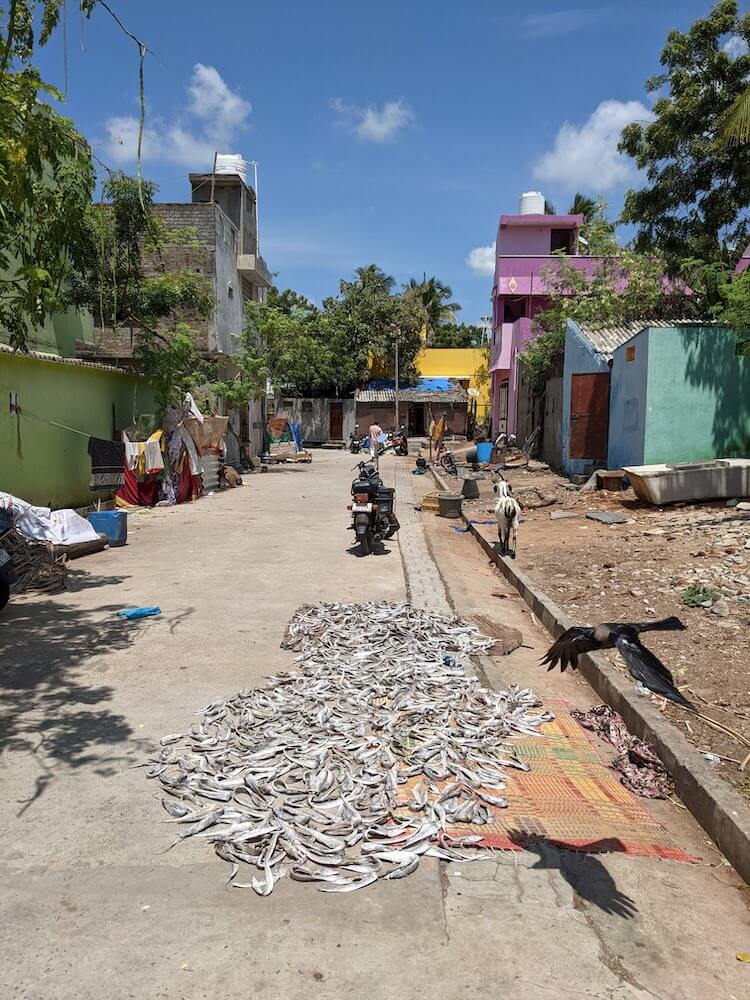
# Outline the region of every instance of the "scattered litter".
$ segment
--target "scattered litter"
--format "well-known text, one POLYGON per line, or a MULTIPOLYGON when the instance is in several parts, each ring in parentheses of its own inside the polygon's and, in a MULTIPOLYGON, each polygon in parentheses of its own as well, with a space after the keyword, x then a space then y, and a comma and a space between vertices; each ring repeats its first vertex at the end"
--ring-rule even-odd
POLYGON ((702 755, 704 759, 712 763, 717 764, 721 764, 721 758, 717 755, 713 753, 709 752, 704 752, 702 755))
POLYGON ((737 953, 736 958, 740 961, 746 963, 750 963, 750 953, 737 953))
POLYGON ((207 706, 180 741, 163 746, 151 759, 146 776, 158 779, 169 797, 162 800, 171 822, 185 825, 172 846, 193 835, 207 840, 232 868, 226 887, 249 888, 266 897, 287 872, 295 881, 314 882, 322 892, 353 892, 378 880, 403 878, 416 870, 423 855, 449 861, 471 861, 482 853, 466 851, 481 842, 481 827, 491 819, 490 809, 508 805, 503 796, 508 768, 529 769, 504 742, 512 735, 540 735, 539 727, 552 718, 531 691, 513 686, 501 691, 485 689, 464 671, 458 658, 490 650, 495 641, 466 622, 395 603, 326 604, 298 609, 281 646, 298 651, 295 669, 270 677, 267 688, 246 690, 207 706), (446 832, 450 825, 475 825, 476 833, 452 837, 446 832), (235 881, 242 866, 250 866, 249 880, 235 881))
POLYGON ((614 746, 619 751, 610 764, 620 775, 620 782, 639 796, 668 799, 674 788, 673 780, 652 747, 629 733, 622 717, 607 705, 602 704, 588 711, 572 710, 571 715, 585 728, 595 732, 614 746))
POLYGON ((600 522, 606 524, 618 524, 627 523, 629 519, 624 513, 612 511, 596 511, 594 512, 587 512, 584 516, 588 519, 600 522))
POLYGON ((156 606, 147 606, 143 607, 122 610, 117 613, 121 618, 128 620, 135 620, 147 617, 159 615, 161 611, 160 607, 156 606))

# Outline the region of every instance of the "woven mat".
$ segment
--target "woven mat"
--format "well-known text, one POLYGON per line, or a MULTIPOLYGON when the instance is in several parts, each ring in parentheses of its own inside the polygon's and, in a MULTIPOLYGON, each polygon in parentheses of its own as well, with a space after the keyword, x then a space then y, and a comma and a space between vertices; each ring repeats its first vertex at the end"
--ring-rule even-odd
POLYGON ((560 847, 592 853, 615 851, 631 855, 667 859, 689 863, 698 860, 677 847, 666 828, 651 815, 644 802, 624 787, 606 763, 614 754, 613 748, 600 745, 594 735, 584 730, 570 715, 567 702, 550 699, 543 704, 555 714, 555 721, 542 727, 543 736, 508 741, 520 758, 530 764, 530 772, 507 768, 507 787, 502 793, 510 804, 504 809, 490 807, 494 818, 488 825, 450 828, 448 832, 454 835, 461 833, 483 834, 485 845, 492 848, 522 850, 528 842, 547 840, 560 847))

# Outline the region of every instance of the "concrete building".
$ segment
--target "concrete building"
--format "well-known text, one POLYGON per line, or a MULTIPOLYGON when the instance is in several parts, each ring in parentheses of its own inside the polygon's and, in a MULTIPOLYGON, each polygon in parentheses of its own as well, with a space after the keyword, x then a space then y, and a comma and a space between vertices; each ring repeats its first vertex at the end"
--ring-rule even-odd
MULTIPOLYGON (((189 203, 155 203, 153 212, 168 230, 168 238, 163 249, 146 257, 144 272, 148 275, 188 271, 204 275, 209 285, 216 304, 210 319, 195 318, 191 324, 198 334, 198 346, 205 355, 227 363, 231 368, 231 359, 238 351, 246 303, 264 301, 266 290, 272 283, 271 275, 259 251, 256 194, 239 174, 189 174, 192 198, 189 203)), ((77 356, 99 360, 117 359, 118 365, 132 365, 138 334, 137 328, 112 330, 109 326, 102 328, 100 318, 94 317, 94 337, 76 342, 77 356)))
POLYGON ((547 274, 559 267, 559 253, 571 256, 574 266, 589 274, 593 274, 600 258, 580 255, 580 230, 584 220, 582 215, 544 215, 544 198, 539 192, 530 192, 521 196, 519 215, 501 215, 496 238, 496 260, 492 294, 492 353, 490 365, 492 404, 492 434, 502 431, 517 433, 517 404, 519 384, 518 356, 536 335, 532 322, 533 318, 549 304, 547 274))
POLYGON ((355 426, 355 398, 293 397, 282 397, 274 401, 274 416, 286 418, 290 423, 298 423, 301 428, 303 443, 307 445, 347 442, 355 426))
MULTIPOLYGON (((468 394, 459 381, 446 378, 419 378, 415 385, 401 385, 399 389, 399 423, 405 427, 409 437, 419 437, 428 434, 431 421, 445 416, 448 435, 465 436, 467 428, 468 394)), ((385 431, 396 429, 396 407, 395 380, 388 378, 372 378, 366 387, 355 392, 356 410, 356 421, 362 433, 366 433, 369 426, 376 421, 385 431)))
POLYGON ((417 357, 415 362, 419 375, 424 377, 449 379, 459 383, 470 395, 469 405, 474 409, 474 422, 478 427, 483 424, 490 409, 490 381, 488 375, 488 359, 486 350, 482 347, 462 348, 434 348, 425 346, 417 357))

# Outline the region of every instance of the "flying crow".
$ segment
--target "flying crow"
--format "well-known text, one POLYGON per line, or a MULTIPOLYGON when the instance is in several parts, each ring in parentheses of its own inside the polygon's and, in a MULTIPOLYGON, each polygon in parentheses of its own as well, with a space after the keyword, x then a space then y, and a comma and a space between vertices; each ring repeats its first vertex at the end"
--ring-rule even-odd
POLYGON ((550 670, 559 665, 563 673, 569 665, 576 670, 579 655, 590 651, 616 648, 622 656, 631 675, 651 691, 694 711, 694 706, 677 690, 671 673, 657 657, 641 643, 639 636, 642 631, 674 631, 683 630, 687 627, 675 616, 658 621, 643 623, 606 623, 588 627, 570 627, 555 641, 541 661, 550 670))

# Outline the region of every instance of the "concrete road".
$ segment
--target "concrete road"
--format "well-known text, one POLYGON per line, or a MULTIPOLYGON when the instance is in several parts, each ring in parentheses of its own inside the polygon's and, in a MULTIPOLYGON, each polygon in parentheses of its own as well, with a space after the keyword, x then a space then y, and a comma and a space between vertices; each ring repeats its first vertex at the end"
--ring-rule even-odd
POLYGON ((412 599, 415 604, 490 612, 500 621, 520 625, 532 649, 480 665, 493 685, 532 677, 539 691, 588 705, 591 692, 574 679, 540 676, 534 662, 545 639, 468 538, 410 510, 411 493, 432 484, 409 476, 410 460, 386 460, 385 478, 396 476, 403 530, 385 554, 361 559, 347 551, 353 536, 345 531, 352 456, 320 452, 309 467, 286 467, 249 479, 249 486, 186 507, 132 515, 130 544, 74 563, 67 593, 16 601, 0 619, 1 768, 0 773, 0 997, 40 1000, 236 1000, 257 997, 291 1000, 501 998, 744 998, 750 995, 750 968, 736 961, 735 952, 750 951, 750 927, 738 882, 685 814, 668 804, 660 813, 682 845, 705 860, 702 866, 560 852, 501 854, 470 866, 424 863, 413 877, 340 898, 285 879, 269 899, 223 888, 226 868, 203 843, 189 842, 164 855, 171 838, 154 788, 137 765, 164 734, 183 730, 198 708, 289 664, 289 654, 278 648, 284 626, 298 605, 319 600, 412 599), (129 625, 114 617, 118 608, 159 603, 162 617, 129 625))

